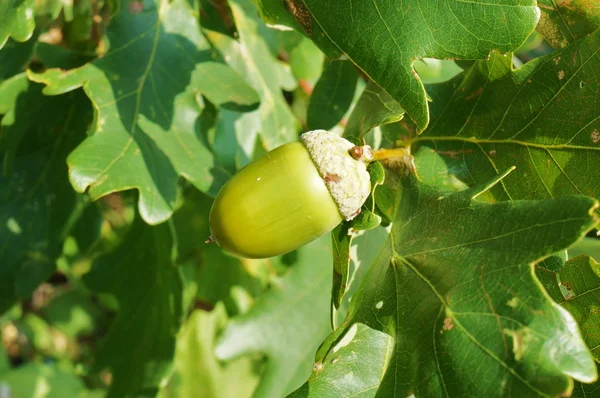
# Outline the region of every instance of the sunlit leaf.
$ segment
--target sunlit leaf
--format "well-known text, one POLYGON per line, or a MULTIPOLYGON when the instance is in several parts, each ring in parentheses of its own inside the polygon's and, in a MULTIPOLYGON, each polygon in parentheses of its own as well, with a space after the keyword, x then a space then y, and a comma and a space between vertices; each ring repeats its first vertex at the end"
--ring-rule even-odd
MULTIPOLYGON (((407 396, 411 390, 416 396, 449 396, 470 395, 487 397, 557 395, 570 392, 573 387, 572 377, 589 383, 597 378, 596 367, 572 317, 547 297, 533 273, 533 262, 567 247, 586 233, 597 222, 592 215, 598 203, 586 197, 569 197, 543 201, 520 201, 491 204, 474 201, 482 192, 481 188, 454 193, 444 192, 405 180, 398 212, 389 237, 352 300, 349 317, 324 343, 315 359, 324 366, 314 370, 308 385, 308 392, 316 381, 331 372, 350 373, 356 364, 350 352, 343 356, 334 350, 356 322, 383 332, 394 338, 394 349, 388 364, 380 364, 380 385, 364 395, 407 396), (343 369, 333 363, 334 358, 348 365, 343 369)), ((322 396, 337 396, 348 386, 343 379, 322 396)))
POLYGON ((304 382, 310 373, 315 352, 322 340, 330 331, 329 316, 330 308, 331 274, 330 248, 328 237, 324 237, 298 250, 296 259, 287 274, 274 280, 271 289, 259 298, 252 309, 246 314, 232 319, 218 343, 216 353, 219 358, 225 360, 251 353, 262 353, 268 357, 255 397, 272 397, 281 396, 294 390, 304 382))
POLYGON ((472 1, 466 2, 450 0, 437 1, 423 0, 408 2, 396 2, 381 0, 351 4, 310 0, 260 0, 259 5, 265 18, 270 22, 301 28, 331 59, 344 54, 396 100, 415 122, 419 131, 424 130, 430 122, 425 90, 412 65, 416 58, 485 59, 491 49, 507 52, 518 48, 534 29, 539 17, 539 11, 534 0, 484 1, 472 1), (297 23, 291 23, 287 12, 295 17, 297 23))
POLYGON ((215 55, 203 36, 187 2, 180 0, 171 3, 165 0, 144 4, 143 12, 129 6, 129 0, 122 0, 120 9, 110 21, 107 31, 111 46, 104 56, 79 68, 67 71, 51 69, 41 74, 30 74, 30 78, 47 84, 44 94, 58 94, 83 86, 97 110, 95 133, 76 149, 68 159, 71 183, 80 192, 87 191, 93 200, 112 192, 134 188, 139 191, 139 206, 142 217, 149 223, 156 224, 170 217, 175 206, 178 178, 183 176, 203 191, 214 195, 229 174, 215 166, 214 159, 198 130, 197 119, 200 112, 197 97, 202 94, 221 105, 245 110, 252 109, 257 103, 256 94, 229 70, 226 75, 227 80, 221 80, 218 74, 228 70, 215 60, 215 55))
POLYGON ((600 81, 597 71, 600 67, 600 32, 597 32, 559 51, 531 62, 516 70, 512 70, 510 60, 499 54, 493 55, 488 62, 479 62, 462 75, 445 84, 431 87, 432 105, 432 124, 424 134, 412 140, 432 149, 445 158, 451 173, 470 185, 486 181, 503 169, 516 166, 516 170, 491 191, 497 200, 538 199, 574 194, 600 197, 600 180, 594 171, 600 162, 600 81))

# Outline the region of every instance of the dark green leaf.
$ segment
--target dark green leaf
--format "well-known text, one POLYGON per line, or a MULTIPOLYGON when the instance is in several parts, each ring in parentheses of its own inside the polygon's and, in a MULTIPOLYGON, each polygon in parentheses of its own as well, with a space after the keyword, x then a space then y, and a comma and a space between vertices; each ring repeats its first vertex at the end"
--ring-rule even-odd
POLYGON ((42 86, 28 82, 24 74, 20 74, 0 84, 0 113, 6 113, 0 124, 0 154, 3 158, 2 175, 0 181, 0 313, 10 307, 15 300, 29 297, 37 286, 51 275, 55 267, 54 262, 61 252, 61 246, 69 227, 86 204, 85 198, 75 193, 68 182, 67 175, 66 157, 83 138, 92 114, 90 105, 80 90, 59 97, 46 97, 41 94, 42 86))
POLYGON ((112 296, 118 303, 118 313, 107 335, 97 350, 95 357, 94 369, 98 371, 109 367, 113 376, 109 397, 156 394, 158 387, 167 375, 175 353, 175 338, 183 316, 182 277, 181 270, 174 266, 172 260, 172 238, 169 226, 164 224, 154 227, 150 227, 137 217, 127 237, 115 251, 98 258, 93 262, 91 271, 83 277, 83 281, 95 294, 112 296))
POLYGON ((349 118, 348 123, 344 131, 344 136, 349 137, 356 137, 359 139, 363 139, 366 133, 376 126, 396 122, 402 119, 404 115, 404 111, 397 101, 392 98, 388 93, 372 81, 369 81, 365 89, 361 95, 349 118))
POLYGON ((569 249, 569 256, 572 257, 585 254, 593 258, 597 261, 600 261, 600 238, 584 238, 573 245, 569 249))
POLYGON ((310 98, 307 116, 307 130, 314 130, 320 129, 329 130, 336 126, 341 120, 348 110, 352 102, 356 88, 357 80, 359 76, 357 69, 352 63, 345 61, 333 61, 327 63, 321 76, 314 89, 310 98))
POLYGON ((0 344, 0 378, 3 373, 7 372, 10 368, 10 364, 7 355, 4 345, 5 344, 0 344))
MULTIPOLYGON (((438 1, 422 0, 400 3, 380 0, 353 4, 325 2, 321 0, 285 0, 285 6, 298 22, 291 27, 301 26, 306 35, 310 38, 331 58, 337 58, 342 52, 376 83, 388 92, 406 111, 415 122, 420 132, 428 126, 429 116, 425 90, 412 65, 415 59, 424 58, 482 59, 487 57, 490 50, 495 49, 505 52, 517 49, 535 28, 539 15, 535 0, 511 0, 500 3, 487 1, 477 2, 438 1)), ((261 0, 262 13, 270 20, 289 25, 289 18, 282 15, 283 6, 280 0, 261 0)))
POLYGON ((510 59, 495 53, 487 63, 479 62, 461 76, 446 84, 431 87, 432 102, 432 123, 429 129, 414 141, 421 141, 444 157, 451 173, 470 185, 483 182, 493 177, 500 170, 515 166, 517 170, 491 191, 497 200, 516 199, 540 199, 572 194, 600 197, 600 180, 593 171, 600 162, 600 80, 597 72, 600 68, 600 31, 557 52, 535 60, 514 71, 510 69, 510 59))
POLYGON ((183 176, 203 191, 215 194, 227 177, 227 172, 216 167, 213 156, 197 130, 197 121, 200 111, 196 98, 202 93, 227 106, 249 109, 257 102, 252 91, 229 71, 226 76, 229 80, 224 81, 206 72, 205 67, 214 72, 215 55, 203 36, 187 2, 160 0, 140 13, 129 7, 129 0, 121 0, 119 11, 110 21, 108 35, 111 45, 110 50, 102 57, 80 68, 67 71, 51 69, 41 74, 31 74, 31 79, 48 84, 43 93, 58 94, 83 86, 98 111, 95 134, 87 139, 69 158, 71 182, 79 192, 87 191, 93 200, 111 192, 135 188, 139 191, 139 206, 142 217, 149 223, 156 224, 169 218, 175 206, 178 177, 183 176))
POLYGON ((29 60, 34 50, 35 41, 33 40, 26 41, 25 43, 19 43, 9 38, 4 48, 0 52, 0 82, 24 71, 25 67, 29 60))
MULTIPOLYGON (((554 396, 571 391, 573 384, 571 377, 588 382, 597 378, 594 362, 579 333, 572 317, 550 300, 533 274, 533 262, 569 246, 581 237, 597 222, 592 215, 598 204, 588 197, 567 197, 543 201, 519 201, 494 204, 477 202, 472 199, 482 194, 482 188, 453 193, 444 192, 405 180, 398 212, 388 239, 351 302, 350 314, 344 324, 327 339, 317 354, 316 361, 324 364, 336 359, 350 362, 344 369, 334 368, 335 372, 350 373, 354 362, 351 356, 343 357, 332 351, 344 334, 357 322, 383 332, 394 338, 393 352, 387 364, 379 368, 382 376, 378 390, 366 395, 407 396, 411 390, 416 396, 471 396, 504 397, 554 396)), ((347 387, 343 379, 329 389, 328 396, 336 396, 347 387)), ((314 372, 308 387, 319 378, 325 377, 327 366, 321 374, 314 372)))
POLYGON ((35 0, 3 0, 0 4, 0 21, 3 21, 0 25, 0 50, 4 45, 10 36, 15 40, 21 42, 28 40, 32 36, 35 25, 35 8, 36 4, 35 0))
POLYGON ((591 258, 586 256, 578 256, 568 261, 559 273, 561 288, 563 292, 564 299, 558 302, 570 312, 578 323, 584 338, 588 346, 591 350, 596 360, 600 361, 600 336, 597 334, 600 329, 600 316, 598 303, 600 303, 600 264, 595 261, 591 258))
POLYGON ((296 389, 304 382, 310 373, 316 349, 330 330, 329 322, 331 281, 330 248, 326 236, 298 250, 298 258, 290 269, 288 274, 274 280, 272 288, 259 298, 248 313, 232 319, 215 349, 219 359, 228 359, 251 353, 264 353, 268 359, 255 397, 279 397, 296 389))
POLYGON ((220 301, 225 302, 231 309, 231 289, 235 286, 242 288, 252 297, 257 296, 264 289, 264 283, 259 276, 262 270, 270 266, 266 260, 253 260, 243 259, 227 254, 215 244, 208 245, 204 242, 210 235, 209 222, 209 213, 214 200, 195 190, 186 193, 184 205, 174 213, 173 220, 174 229, 177 236, 177 263, 192 259, 198 263, 194 266, 195 278, 198 284, 196 295, 204 304, 215 305, 220 301))
POLYGON ((98 320, 104 318, 99 306, 86 294, 79 290, 66 291, 55 298, 46 306, 42 308, 42 313, 44 318, 51 326, 56 328, 66 334, 67 336, 75 338, 92 334, 98 325, 98 320))
POLYGON ((381 217, 375 213, 374 197, 377 187, 383 183, 385 179, 385 171, 379 162, 373 162, 368 167, 372 187, 370 196, 362 207, 360 213, 352 220, 343 222, 332 231, 333 265, 332 303, 335 309, 339 309, 343 296, 347 292, 350 273, 350 250, 354 236, 360 231, 372 230, 381 224, 381 217))
POLYGON ((546 40, 555 48, 561 48, 566 46, 570 43, 592 32, 600 27, 600 6, 594 1, 582 0, 578 0, 563 2, 552 0, 538 0, 539 5, 542 13, 540 21, 536 29, 543 34, 546 40))

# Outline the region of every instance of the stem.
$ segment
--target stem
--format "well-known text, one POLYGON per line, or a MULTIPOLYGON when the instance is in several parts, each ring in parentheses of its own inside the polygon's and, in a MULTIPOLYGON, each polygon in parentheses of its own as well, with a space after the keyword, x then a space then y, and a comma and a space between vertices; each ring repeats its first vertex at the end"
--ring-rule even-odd
POLYGON ((410 156, 410 151, 406 148, 394 148, 392 149, 380 149, 373 152, 373 157, 372 161, 379 161, 388 159, 401 157, 410 156))

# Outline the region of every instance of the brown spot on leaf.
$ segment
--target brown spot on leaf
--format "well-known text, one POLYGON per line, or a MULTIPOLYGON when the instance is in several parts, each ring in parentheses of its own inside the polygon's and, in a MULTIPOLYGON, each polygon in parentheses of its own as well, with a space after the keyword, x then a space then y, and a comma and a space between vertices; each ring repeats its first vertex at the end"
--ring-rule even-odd
POLYGON ((592 143, 597 144, 600 142, 600 133, 596 128, 595 131, 594 129, 590 135, 590 136, 592 143))
POLYGON ((138 14, 142 12, 144 10, 144 6, 142 2, 140 1, 131 1, 128 6, 129 11, 133 14, 138 14))
POLYGON ((285 7, 294 17, 302 27, 304 31, 309 35, 307 36, 312 36, 312 17, 309 11, 301 0, 285 0, 285 7))
POLYGON ((441 155, 447 155, 451 157, 452 159, 456 159, 460 156, 458 155, 470 154, 474 150, 470 149, 463 149, 465 150, 453 151, 437 151, 435 152, 441 155))
POLYGON ((318 372, 322 370, 323 368, 323 364, 320 362, 315 362, 313 365, 313 372, 318 372))
POLYGON ((483 87, 481 87, 474 91, 466 97, 465 96, 465 100, 471 100, 478 97, 483 91, 484 90, 483 87))
POLYGON ((453 321, 451 317, 446 317, 444 320, 443 328, 442 333, 445 331, 449 331, 453 329, 454 326, 453 321))

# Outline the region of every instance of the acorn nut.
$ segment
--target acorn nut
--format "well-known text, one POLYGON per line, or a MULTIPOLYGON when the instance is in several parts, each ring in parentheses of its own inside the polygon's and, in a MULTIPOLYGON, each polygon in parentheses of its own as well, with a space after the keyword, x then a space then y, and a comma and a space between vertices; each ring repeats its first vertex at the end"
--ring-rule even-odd
POLYGON ((368 146, 361 147, 360 156, 357 160, 351 155, 352 143, 333 133, 323 130, 316 130, 302 134, 299 141, 280 146, 243 168, 226 183, 218 194, 211 209, 210 218, 211 241, 216 241, 223 249, 246 258, 265 258, 290 252, 329 232, 341 222, 355 217, 370 193, 371 186, 367 166, 371 152, 368 146))

